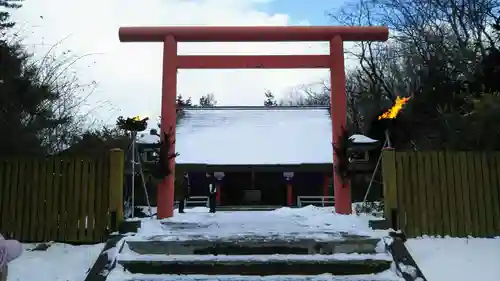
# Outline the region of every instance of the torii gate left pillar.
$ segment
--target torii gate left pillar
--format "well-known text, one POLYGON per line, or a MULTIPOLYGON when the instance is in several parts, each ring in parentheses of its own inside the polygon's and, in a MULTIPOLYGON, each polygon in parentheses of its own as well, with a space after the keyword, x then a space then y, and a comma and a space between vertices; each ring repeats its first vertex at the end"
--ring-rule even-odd
MULTIPOLYGON (((175 151, 176 101, 177 89, 177 70, 182 68, 187 69, 225 69, 248 68, 274 68, 280 69, 303 68, 330 68, 331 92, 332 142, 338 141, 347 120, 347 109, 343 45, 344 41, 387 41, 389 32, 387 27, 338 27, 332 26, 320 27, 316 26, 304 27, 281 26, 249 27, 204 27, 123 27, 119 29, 119 37, 121 42, 164 42, 161 117, 161 128, 163 132, 173 129, 171 151, 175 151), (177 54, 177 42, 283 42, 285 41, 326 41, 330 43, 330 55, 271 55, 249 56, 181 56, 177 54)), ((157 201, 158 205, 158 218, 167 218, 173 216, 174 198, 174 192, 175 158, 169 164, 173 172, 158 187, 157 201)), ((339 175, 333 170, 335 205, 336 212, 342 214, 351 214, 351 194, 349 184, 342 181, 339 175)), ((337 158, 334 154, 334 164, 337 158)))

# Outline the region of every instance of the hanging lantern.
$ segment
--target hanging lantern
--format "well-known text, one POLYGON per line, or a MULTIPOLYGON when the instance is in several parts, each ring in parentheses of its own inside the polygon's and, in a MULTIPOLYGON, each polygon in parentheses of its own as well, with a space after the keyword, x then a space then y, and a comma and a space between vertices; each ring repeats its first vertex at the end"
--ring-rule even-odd
POLYGON ((294 176, 294 172, 283 172, 283 176, 287 179, 285 180, 291 180, 293 177, 294 176))
POLYGON ((219 180, 222 180, 224 177, 225 176, 224 172, 214 172, 214 177, 219 180))

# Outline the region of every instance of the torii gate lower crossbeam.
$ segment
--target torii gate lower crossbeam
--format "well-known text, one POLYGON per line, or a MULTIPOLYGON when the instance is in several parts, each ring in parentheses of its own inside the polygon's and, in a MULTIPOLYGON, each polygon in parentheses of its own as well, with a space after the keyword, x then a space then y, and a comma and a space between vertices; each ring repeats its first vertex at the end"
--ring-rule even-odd
MULTIPOLYGON (((199 68, 217 69, 238 68, 330 68, 331 90, 332 141, 338 141, 347 120, 347 110, 343 41, 388 41, 389 32, 387 27, 341 27, 327 26, 295 27, 287 26, 277 27, 273 26, 255 27, 123 27, 119 29, 119 37, 122 42, 164 42, 161 117, 161 129, 164 133, 171 128, 174 133, 170 151, 175 151, 176 102, 177 90, 177 70, 184 68, 190 69, 199 68), (178 56, 177 51, 177 42, 282 42, 285 41, 327 41, 330 45, 330 55, 261 56, 178 56)), ((158 218, 167 218, 173 216, 174 198, 174 171, 158 187, 157 201, 158 205, 158 218)), ((351 191, 348 183, 343 182, 334 169, 333 174, 335 205, 337 213, 344 214, 351 214, 351 191)), ((175 158, 168 165, 175 171, 175 158)), ((338 156, 334 155, 334 164, 338 156)))

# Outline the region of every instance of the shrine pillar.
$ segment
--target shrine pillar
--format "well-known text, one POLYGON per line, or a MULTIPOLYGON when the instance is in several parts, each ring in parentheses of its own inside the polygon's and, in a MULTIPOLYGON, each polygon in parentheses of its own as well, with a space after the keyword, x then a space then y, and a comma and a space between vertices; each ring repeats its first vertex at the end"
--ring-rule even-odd
POLYGON ((219 205, 221 204, 221 189, 223 186, 223 179, 225 175, 225 173, 223 172, 214 172, 214 175, 216 179, 216 204, 219 205))
POLYGON ((283 172, 283 175, 286 181, 286 186, 287 202, 287 206, 291 207, 294 203, 293 186, 292 181, 294 174, 294 172, 283 172))
POLYGON ((322 184, 323 192, 323 196, 328 197, 326 196, 330 196, 329 183, 329 173, 325 172, 324 174, 323 172, 323 180, 322 184))
MULTIPOLYGON (((346 127, 347 121, 346 79, 345 70, 344 59, 343 40, 341 36, 336 36, 330 40, 330 69, 331 91, 331 101, 332 137, 333 143, 338 143, 341 137, 342 129, 346 127)), ((349 183, 344 181, 336 171, 335 166, 338 160, 336 153, 334 151, 333 160, 333 177, 335 204, 336 212, 340 214, 351 214, 352 210, 351 203, 351 193, 349 183)))
MULTIPOLYGON (((177 57, 177 43, 174 37, 169 35, 165 37, 163 44, 163 62, 162 85, 161 116, 160 128, 162 137, 164 136, 163 132, 167 133, 171 133, 170 153, 175 153, 176 121, 177 71, 177 65, 176 61, 177 57)), ((171 173, 158 185, 157 192, 157 217, 161 219, 171 217, 173 216, 174 203, 175 157, 168 161, 168 163, 171 173)))

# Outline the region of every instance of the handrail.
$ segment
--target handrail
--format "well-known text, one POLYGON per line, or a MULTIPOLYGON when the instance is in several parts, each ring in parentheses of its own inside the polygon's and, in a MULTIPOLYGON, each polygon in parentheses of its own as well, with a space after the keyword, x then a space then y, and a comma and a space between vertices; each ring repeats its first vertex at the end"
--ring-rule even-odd
POLYGON ((297 196, 297 206, 300 207, 307 205, 319 205, 322 207, 332 206, 335 202, 335 197, 333 196, 297 196))
POLYGON ((209 197, 207 196, 192 196, 185 200, 185 207, 188 207, 188 205, 196 204, 203 204, 207 207, 209 207, 209 197))

